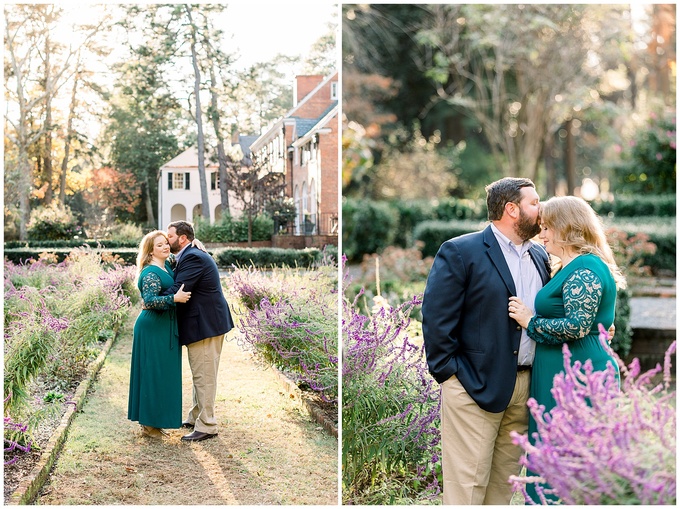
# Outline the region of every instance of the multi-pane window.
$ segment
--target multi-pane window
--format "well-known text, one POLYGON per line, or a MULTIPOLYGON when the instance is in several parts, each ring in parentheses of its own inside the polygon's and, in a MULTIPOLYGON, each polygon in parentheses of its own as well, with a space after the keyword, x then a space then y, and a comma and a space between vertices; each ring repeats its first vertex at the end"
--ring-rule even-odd
POLYGON ((218 190, 220 185, 219 172, 213 172, 210 174, 211 180, 211 190, 218 190))
POLYGON ((186 190, 190 189, 190 173, 186 172, 168 172, 168 190, 186 190))

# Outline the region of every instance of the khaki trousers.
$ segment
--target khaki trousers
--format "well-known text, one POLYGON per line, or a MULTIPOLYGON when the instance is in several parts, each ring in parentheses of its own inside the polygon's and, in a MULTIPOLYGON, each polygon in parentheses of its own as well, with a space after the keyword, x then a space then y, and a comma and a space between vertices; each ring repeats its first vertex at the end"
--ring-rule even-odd
POLYGON ((513 444, 510 432, 526 433, 528 428, 528 410, 526 405, 529 394, 530 374, 528 370, 518 372, 514 391, 510 402, 505 412, 493 413, 483 411, 467 393, 455 375, 442 384, 441 420, 443 485, 443 504, 448 505, 508 505, 512 497, 512 485, 507 481, 510 476, 519 474, 520 468, 518 462, 522 452, 520 447, 513 444))
POLYGON ((186 417, 185 422, 193 423, 195 431, 212 434, 217 433, 217 422, 214 411, 217 385, 217 377, 221 353, 224 339, 224 335, 212 337, 187 345, 188 359, 192 374, 193 388, 193 405, 186 417))

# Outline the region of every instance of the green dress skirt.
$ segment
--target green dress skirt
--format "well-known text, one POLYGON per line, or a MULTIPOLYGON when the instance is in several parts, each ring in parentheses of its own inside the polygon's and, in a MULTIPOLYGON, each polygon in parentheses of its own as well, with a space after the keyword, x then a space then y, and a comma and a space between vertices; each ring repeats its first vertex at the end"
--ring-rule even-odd
POLYGON ((138 422, 143 425, 159 428, 181 428, 182 420, 181 352, 176 321, 174 295, 161 296, 160 293, 174 284, 173 275, 170 265, 166 262, 166 269, 151 265, 144 268, 140 273, 138 285, 145 306, 135 322, 131 364, 128 410, 128 419, 138 422))
MULTIPOLYGON (((605 370, 608 364, 612 364, 618 372, 618 364, 600 342, 598 324, 602 324, 607 329, 613 324, 616 305, 616 284, 606 264, 597 255, 585 254, 577 257, 555 275, 536 296, 535 302, 536 316, 531 320, 527 329, 528 335, 537 342, 531 377, 530 394, 540 405, 544 405, 546 414, 557 405, 551 392, 555 375, 564 371, 563 344, 567 342, 571 355, 571 364, 578 360, 583 364, 590 359, 595 370, 605 370)), ((530 442, 535 443, 534 435, 537 431, 536 421, 530 415, 528 431, 530 442)), ((536 503, 541 503, 534 485, 529 484, 526 491, 536 503)), ((538 475, 529 470, 526 475, 538 475)), ((550 485, 542 485, 543 489, 550 489, 550 485)), ((553 495, 547 499, 557 500, 553 495)))

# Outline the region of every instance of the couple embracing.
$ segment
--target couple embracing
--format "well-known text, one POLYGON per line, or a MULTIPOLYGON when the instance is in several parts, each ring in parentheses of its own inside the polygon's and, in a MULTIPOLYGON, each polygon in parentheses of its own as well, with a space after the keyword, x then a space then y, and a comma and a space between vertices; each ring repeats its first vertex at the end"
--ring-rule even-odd
MULTIPOLYGON (((556 404, 551 392, 554 376, 564 370, 562 345, 568 343, 573 363, 590 361, 594 370, 604 370, 609 365, 618 368, 609 348, 600 341, 598 324, 610 329, 614 321, 617 288, 625 288, 626 282, 615 261, 600 219, 587 202, 574 196, 554 197, 541 203, 532 180, 506 177, 487 186, 488 219, 492 222, 484 230, 451 239, 441 245, 428 278, 422 304, 424 345, 430 373, 441 384, 441 414, 443 501, 445 505, 508 505, 512 497, 511 476, 519 473, 520 448, 512 442, 511 432, 528 433, 531 444, 536 442, 537 423, 528 413, 527 400, 532 397, 549 412, 556 404), (542 245, 532 240, 537 235, 542 245)), ((540 503, 542 498, 533 485, 526 490, 535 503, 540 503)), ((540 489, 554 501, 549 485, 543 484, 540 489)))
POLYGON ((233 327, 232 317, 222 291, 217 264, 195 238, 192 224, 179 220, 168 226, 167 233, 157 230, 149 233, 142 239, 137 259, 137 283, 143 299, 143 308, 135 323, 132 354, 128 408, 128 419, 139 422, 144 435, 155 437, 167 435, 163 428, 193 428, 192 432, 182 437, 183 441, 201 441, 217 436, 217 421, 214 408, 217 385, 217 376, 224 337, 233 327), (192 405, 183 422, 182 418, 181 345, 186 346, 192 375, 193 389, 192 405))

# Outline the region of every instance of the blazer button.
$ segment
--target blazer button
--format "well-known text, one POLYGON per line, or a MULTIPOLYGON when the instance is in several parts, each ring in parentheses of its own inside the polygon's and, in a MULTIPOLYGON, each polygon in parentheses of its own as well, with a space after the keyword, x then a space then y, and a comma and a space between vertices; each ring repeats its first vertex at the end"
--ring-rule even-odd
POLYGON ((519 324, 516 329, 517 330, 521 330, 521 326, 519 324))
POLYGON ((518 351, 514 351, 513 353, 514 355, 518 355, 518 351))

